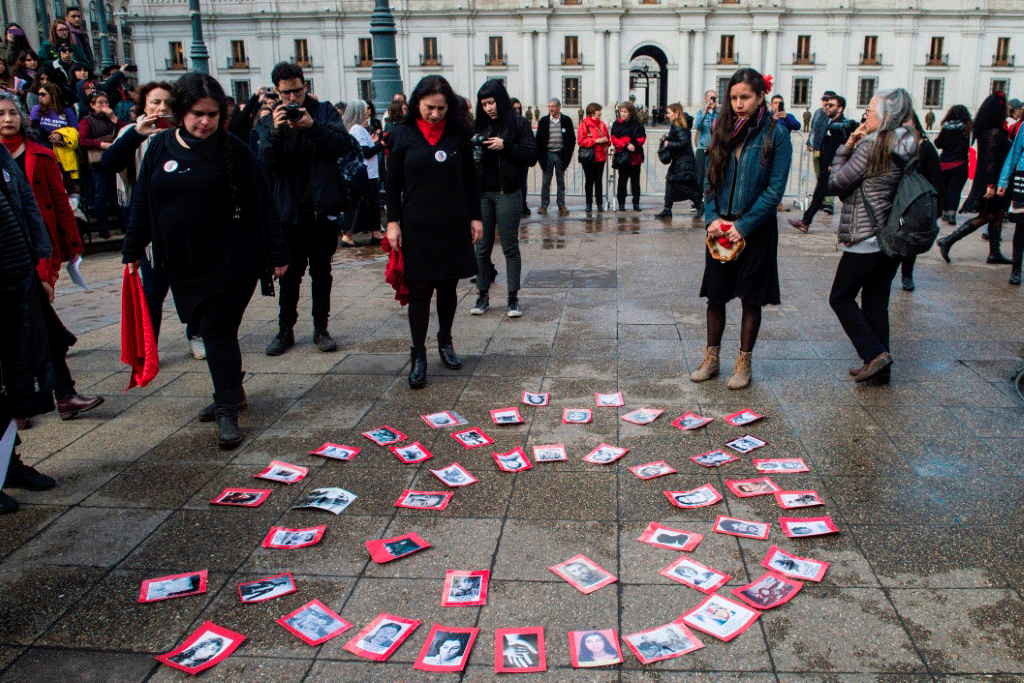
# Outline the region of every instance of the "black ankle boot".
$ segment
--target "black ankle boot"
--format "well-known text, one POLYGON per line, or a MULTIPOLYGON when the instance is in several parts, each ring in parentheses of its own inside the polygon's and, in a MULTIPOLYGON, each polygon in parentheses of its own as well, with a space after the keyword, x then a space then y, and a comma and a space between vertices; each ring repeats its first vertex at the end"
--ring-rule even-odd
POLYGON ((443 365, 448 368, 454 370, 459 370, 462 366, 462 361, 455 351, 450 337, 445 339, 440 336, 438 338, 438 345, 439 355, 443 365))
POLYGON ((951 262, 949 254, 952 245, 964 237, 972 233, 978 229, 980 225, 973 222, 973 220, 964 223, 945 238, 938 239, 936 243, 939 247, 941 256, 947 263, 951 262))
POLYGON ((1002 224, 989 225, 989 255, 987 259, 987 264, 1009 264, 1013 262, 1001 253, 1001 240, 1002 224))
POLYGON ((411 347, 410 352, 410 370, 408 378, 408 383, 410 387, 416 389, 424 387, 427 382, 427 371, 426 352, 425 347, 411 347))
POLYGON ((238 446, 242 441, 244 437, 238 426, 238 411, 237 402, 231 403, 217 403, 215 407, 215 411, 218 428, 218 440, 219 444, 222 449, 232 449, 238 446))
POLYGON ((1024 250, 1020 251, 1014 249, 1012 262, 1011 273, 1009 280, 1009 284, 1019 286, 1021 285, 1021 281, 1022 261, 1024 261, 1024 250))
POLYGON ((667 204, 660 213, 655 214, 654 218, 671 218, 672 214, 671 205, 667 204))
MULTIPOLYGON (((199 422, 211 422, 216 420, 216 403, 211 403, 202 409, 198 415, 199 422)), ((237 408, 240 410, 247 408, 248 405, 247 396, 243 385, 238 392, 240 397, 237 403, 237 408)), ((246 372, 242 371, 241 376, 243 382, 246 372)))
POLYGON ((641 209, 639 200, 634 200, 633 203, 633 210, 636 211, 640 211, 641 209))

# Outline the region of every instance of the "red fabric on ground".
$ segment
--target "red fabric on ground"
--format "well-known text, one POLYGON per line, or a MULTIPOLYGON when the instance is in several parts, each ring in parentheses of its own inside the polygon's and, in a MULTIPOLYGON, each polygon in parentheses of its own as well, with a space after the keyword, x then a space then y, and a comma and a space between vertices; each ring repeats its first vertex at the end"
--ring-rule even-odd
POLYGON ((159 369, 158 348, 142 287, 141 279, 137 270, 131 274, 126 265, 123 279, 122 294, 121 361, 131 366, 132 371, 129 385, 125 391, 136 386, 143 387, 155 378, 159 369))

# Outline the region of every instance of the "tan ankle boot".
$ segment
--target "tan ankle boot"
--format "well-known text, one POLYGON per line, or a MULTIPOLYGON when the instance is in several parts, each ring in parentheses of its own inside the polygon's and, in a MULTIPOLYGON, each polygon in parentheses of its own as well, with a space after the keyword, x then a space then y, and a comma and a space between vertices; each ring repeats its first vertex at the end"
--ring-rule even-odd
POLYGON ((752 376, 751 359, 752 353, 740 351, 731 377, 727 384, 728 389, 738 390, 746 388, 750 384, 752 376))
POLYGON ((704 382, 718 375, 720 370, 719 359, 720 346, 706 346, 705 357, 700 365, 690 376, 691 381, 696 382, 704 382))

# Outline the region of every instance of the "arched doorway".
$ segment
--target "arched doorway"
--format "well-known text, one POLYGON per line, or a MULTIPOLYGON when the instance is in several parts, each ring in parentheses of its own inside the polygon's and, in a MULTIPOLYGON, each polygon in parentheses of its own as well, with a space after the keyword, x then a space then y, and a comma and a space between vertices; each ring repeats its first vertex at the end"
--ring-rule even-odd
POLYGON ((645 45, 636 49, 632 54, 629 69, 629 94, 638 108, 642 106, 648 113, 663 112, 667 104, 668 80, 668 60, 664 51, 657 46, 645 45))

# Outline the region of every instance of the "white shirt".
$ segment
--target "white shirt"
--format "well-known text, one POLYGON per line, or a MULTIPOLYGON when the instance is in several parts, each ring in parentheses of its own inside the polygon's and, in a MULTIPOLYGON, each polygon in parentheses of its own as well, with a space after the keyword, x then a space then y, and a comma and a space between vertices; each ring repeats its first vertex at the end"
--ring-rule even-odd
MULTIPOLYGON (((361 124, 353 124, 349 132, 358 142, 361 147, 371 147, 375 144, 370 136, 369 132, 361 124)), ((367 175, 369 179, 379 179, 379 165, 376 153, 372 157, 364 158, 364 162, 367 168, 367 175)))

